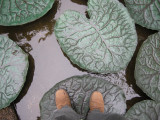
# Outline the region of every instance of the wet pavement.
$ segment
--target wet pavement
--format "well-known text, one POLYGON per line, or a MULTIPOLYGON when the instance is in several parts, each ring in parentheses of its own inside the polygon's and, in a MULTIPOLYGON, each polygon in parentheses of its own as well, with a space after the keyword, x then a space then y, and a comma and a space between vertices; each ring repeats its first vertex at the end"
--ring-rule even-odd
MULTIPOLYGON (((15 101, 17 113, 20 120, 35 120, 39 119, 40 115, 39 103, 41 99, 45 92, 46 92, 53 86, 58 82, 67 78, 75 75, 79 75, 88 74, 87 72, 80 69, 76 66, 72 65, 71 63, 61 50, 59 45, 54 34, 54 27, 56 19, 61 15, 64 11, 69 9, 78 11, 83 14, 87 14, 86 10, 87 8, 87 0, 56 0, 51 10, 44 16, 40 19, 28 24, 20 26, 14 27, 4 27, 0 26, 0 34, 7 36, 13 40, 25 51, 29 54, 29 61, 30 65, 25 85, 19 97, 15 101)), ((150 35, 156 32, 156 31, 149 30, 139 26, 140 25, 136 25, 138 36, 139 42, 135 53, 133 57, 126 70, 123 70, 118 73, 114 74, 107 74, 103 75, 99 74, 92 74, 92 76, 96 76, 101 77, 111 82, 120 86, 124 91, 126 95, 127 101, 127 109, 137 102, 146 99, 150 99, 136 86, 134 76, 134 69, 136 56, 139 49, 144 40, 150 35)), ((119 1, 123 2, 122 0, 119 1)))

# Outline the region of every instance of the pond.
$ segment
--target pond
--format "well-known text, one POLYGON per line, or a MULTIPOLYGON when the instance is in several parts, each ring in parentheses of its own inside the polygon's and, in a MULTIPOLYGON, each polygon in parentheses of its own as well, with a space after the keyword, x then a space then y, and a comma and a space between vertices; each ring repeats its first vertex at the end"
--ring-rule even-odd
MULTIPOLYGON (((73 65, 62 51, 58 43, 54 34, 54 27, 56 20, 64 11, 69 9, 78 11, 83 14, 87 15, 86 8, 87 10, 87 0, 56 0, 51 10, 45 15, 41 18, 33 22, 21 26, 11 27, 6 27, 0 26, 0 34, 5 35, 16 42, 23 50, 29 54, 29 61, 30 65, 25 85, 22 91, 19 96, 14 103, 16 104, 16 109, 19 119, 24 120, 38 120, 40 116, 39 102, 44 94, 46 92, 58 82, 72 76, 76 75, 91 74, 78 68, 77 66, 73 65)), ((138 51, 144 40, 150 35, 156 32, 156 31, 149 30, 138 25, 136 25, 137 32, 138 36, 138 45, 135 53, 131 61, 126 69, 114 74, 92 74, 92 76, 97 76, 105 79, 106 80, 110 81, 115 84, 120 86, 124 91, 126 95, 127 101, 127 109, 137 102, 146 99, 150 99, 136 86, 134 76, 134 69, 136 56, 138 51)))

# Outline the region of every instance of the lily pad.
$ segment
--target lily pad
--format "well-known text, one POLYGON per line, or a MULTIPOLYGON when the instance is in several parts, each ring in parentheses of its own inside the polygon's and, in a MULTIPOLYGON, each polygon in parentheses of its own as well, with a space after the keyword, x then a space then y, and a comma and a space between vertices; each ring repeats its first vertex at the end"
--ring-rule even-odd
POLYGON ((148 37, 148 38, 143 44, 140 49, 136 60, 135 73, 135 77, 137 85, 150 97, 154 100, 159 101, 160 101, 160 66, 160 32, 159 32, 155 34, 148 37))
POLYGON ((55 0, 0 0, 0 25, 7 26, 12 26, 25 24, 29 22, 36 21, 34 20, 38 19, 44 15, 51 9, 53 4, 55 0))
POLYGON ((65 89, 68 93, 71 100, 72 107, 77 113, 82 115, 83 117, 81 118, 85 118, 88 113, 89 109, 89 102, 91 94, 95 91, 97 91, 101 92, 104 98, 105 108, 105 112, 110 113, 115 113, 124 114, 126 109, 126 99, 124 93, 121 88, 107 81, 100 78, 92 77, 88 75, 84 75, 82 76, 75 76, 67 79, 58 83, 49 90, 43 97, 40 103, 40 107, 41 119, 44 120, 52 120, 53 118, 53 114, 56 109, 55 96, 55 92, 59 89, 65 89))
POLYGON ((137 24, 138 24, 149 29, 158 30, 160 30, 160 0, 124 0, 127 8, 128 8, 129 11, 131 15, 137 24))
POLYGON ((129 109, 125 116, 127 119, 128 120, 159 120, 160 118, 160 113, 159 115, 160 111, 160 103, 156 103, 155 101, 149 100, 146 100, 142 101, 138 103, 136 103, 133 107, 129 109))
POLYGON ((88 12, 90 19, 76 11, 69 10, 65 12, 60 17, 56 22, 54 30, 55 30, 55 34, 61 47, 64 52, 70 59, 74 64, 76 64, 83 69, 87 70, 91 72, 102 73, 108 73, 120 71, 122 69, 126 68, 135 50, 137 43, 137 35, 135 29, 135 25, 128 12, 126 8, 117 0, 88 0, 88 12))
POLYGON ((8 38, 3 36, 0 36, 0 109, 4 108, 10 105, 10 103, 16 99, 22 88, 26 79, 27 72, 28 68, 28 55, 22 51, 22 50, 18 45, 8 38))

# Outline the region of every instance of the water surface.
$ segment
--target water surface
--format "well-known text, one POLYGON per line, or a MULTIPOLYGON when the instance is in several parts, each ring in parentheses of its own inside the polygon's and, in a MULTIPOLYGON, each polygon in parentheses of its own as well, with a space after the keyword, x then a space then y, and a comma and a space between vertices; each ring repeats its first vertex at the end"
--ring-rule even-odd
MULTIPOLYGON (((87 0, 56 0, 51 10, 44 16, 38 20, 28 24, 20 26, 14 27, 4 27, 0 26, 0 34, 7 36, 13 40, 25 51, 29 54, 29 59, 30 65, 25 85, 19 97, 15 101, 17 113, 20 120, 37 120, 40 115, 39 103, 41 99, 45 92, 46 92, 58 82, 72 76, 76 75, 80 75, 87 74, 87 72, 83 71, 77 67, 72 65, 68 59, 63 53, 59 46, 54 33, 54 27, 56 19, 61 15, 64 11, 69 9, 78 11, 85 15, 86 15, 87 4, 87 0)), ((119 85, 124 91, 126 95, 127 101, 127 108, 130 108, 133 104, 137 102, 146 99, 150 99, 135 85, 134 72, 135 58, 140 47, 143 42, 147 37, 156 32, 154 31, 148 30, 137 25, 136 26, 138 35, 139 43, 136 50, 134 56, 128 66, 126 70, 123 70, 118 73, 114 74, 100 75, 102 74, 92 74, 92 76, 98 76, 110 81, 115 84, 119 85)), ((123 2, 122 0, 119 1, 123 2)))

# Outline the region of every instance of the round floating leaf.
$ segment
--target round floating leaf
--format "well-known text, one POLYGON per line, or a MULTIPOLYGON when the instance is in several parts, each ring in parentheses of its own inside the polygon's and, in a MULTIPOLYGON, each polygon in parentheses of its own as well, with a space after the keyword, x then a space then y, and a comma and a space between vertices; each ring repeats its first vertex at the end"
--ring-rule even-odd
POLYGON ((25 81, 28 68, 29 63, 28 62, 28 55, 23 52, 22 49, 11 40, 6 37, 2 36, 0 36, 0 109, 4 108, 10 105, 10 103, 16 99, 21 90, 23 86, 25 81))
POLYGON ((143 44, 140 49, 136 60, 135 73, 135 77, 137 85, 145 92, 148 96, 157 101, 160 101, 160 66, 160 32, 158 33, 157 33, 148 37, 148 38, 143 44))
POLYGON ((84 69, 92 72, 103 73, 117 72, 118 71, 125 68, 130 60, 135 50, 137 43, 137 36, 134 23, 126 9, 123 5, 116 0, 88 0, 88 11, 90 19, 88 19, 83 15, 78 12, 69 10, 64 13, 57 21, 55 27, 55 34, 63 51, 64 51, 73 63, 84 69))
POLYGON ((160 30, 160 0, 124 0, 127 8, 128 8, 129 11, 131 15, 137 24, 138 24, 144 27, 155 30, 160 30))
POLYGON ((160 110, 160 103, 156 103, 155 101, 150 100, 146 100, 141 102, 140 102, 136 104, 131 108, 129 109, 125 116, 127 119, 128 120, 159 120, 160 118, 160 114, 159 116, 160 110))
POLYGON ((83 117, 81 118, 85 118, 89 110, 89 102, 91 94, 95 91, 100 91, 102 94, 104 99, 105 107, 105 112, 110 113, 115 113, 124 114, 126 109, 126 105, 124 91, 123 93, 122 89, 115 85, 107 81, 100 78, 92 77, 88 75, 83 75, 85 76, 75 76, 67 79, 58 83, 46 93, 45 94, 42 99, 40 103, 41 119, 44 120, 52 120, 53 118, 54 111, 58 108, 56 108, 55 97, 55 92, 59 89, 65 89, 68 93, 71 100, 72 107, 77 113, 82 115, 83 117))
POLYGON ((53 4, 55 0, 0 0, 0 25, 6 26, 10 26, 21 25, 26 23, 31 22, 37 19, 38 19, 44 15, 51 9, 53 4))

